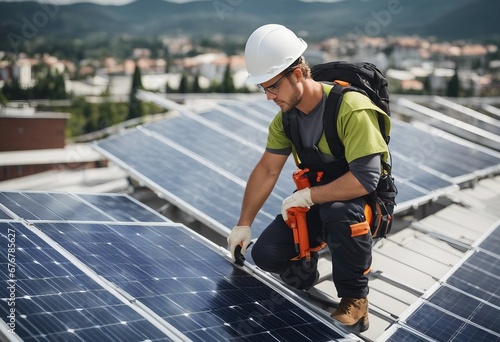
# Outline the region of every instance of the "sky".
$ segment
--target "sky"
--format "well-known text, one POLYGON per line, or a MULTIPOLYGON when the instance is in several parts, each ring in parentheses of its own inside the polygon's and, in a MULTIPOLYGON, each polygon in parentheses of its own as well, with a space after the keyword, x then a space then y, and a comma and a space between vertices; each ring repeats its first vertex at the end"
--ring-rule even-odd
MULTIPOLYGON (((136 0, 35 0, 35 1, 47 3, 56 3, 60 5, 85 2, 90 2, 103 5, 121 5, 129 3, 136 0)), ((318 1, 325 2, 336 2, 341 0, 303 0, 301 1, 312 2, 318 1)), ((182 3, 186 2, 195 1, 195 0, 167 0, 171 2, 182 3)), ((28 0, 0 0, 0 2, 15 2, 26 1, 28 0)), ((209 0, 204 0, 207 1, 209 0)))

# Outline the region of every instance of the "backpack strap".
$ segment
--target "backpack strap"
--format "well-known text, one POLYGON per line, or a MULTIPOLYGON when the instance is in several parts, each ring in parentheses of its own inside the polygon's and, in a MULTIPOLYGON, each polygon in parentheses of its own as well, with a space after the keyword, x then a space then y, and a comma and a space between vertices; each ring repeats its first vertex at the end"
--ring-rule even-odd
POLYGON ((323 117, 325 134, 328 145, 332 154, 336 159, 345 156, 345 149, 339 138, 337 128, 337 121, 338 115, 344 92, 346 87, 342 86, 338 83, 334 83, 333 87, 330 92, 325 102, 325 105, 323 117))
MULTIPOLYGON (((326 99, 323 117, 324 130, 327 142, 331 152, 335 159, 339 159, 345 156, 345 148, 338 135, 337 126, 337 120, 344 93, 351 91, 357 91, 367 96, 365 91, 357 87, 346 84, 324 82, 325 83, 334 85, 326 99)), ((289 139, 300 143, 295 146, 297 153, 303 148, 301 142, 297 115, 290 113, 282 113, 282 121, 284 132, 289 139)), ((387 144, 388 144, 389 140, 385 133, 385 122, 383 116, 377 112, 380 131, 387 144)))
MULTIPOLYGON (((364 90, 350 85, 345 85, 334 82, 331 90, 325 102, 325 106, 323 119, 326 139, 332 155, 336 158, 344 157, 345 153, 345 148, 338 135, 337 124, 337 120, 343 96, 347 91, 356 91, 368 96, 364 90)), ((377 112, 377 117, 380 130, 384 140, 388 144, 390 138, 385 133, 385 121, 382 115, 377 112)))

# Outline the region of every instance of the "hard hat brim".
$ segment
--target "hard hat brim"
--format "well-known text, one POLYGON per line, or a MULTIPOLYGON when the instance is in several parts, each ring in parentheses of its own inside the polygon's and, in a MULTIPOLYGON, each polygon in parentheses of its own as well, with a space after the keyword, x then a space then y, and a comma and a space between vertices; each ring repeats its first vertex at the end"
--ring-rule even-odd
POLYGON ((246 81, 249 84, 254 84, 254 85, 263 83, 268 81, 278 75, 285 70, 297 60, 303 54, 306 49, 308 45, 303 39, 299 38, 301 45, 299 52, 298 50, 296 56, 292 56, 287 62, 278 68, 274 68, 267 73, 253 76, 253 75, 248 74, 246 81))

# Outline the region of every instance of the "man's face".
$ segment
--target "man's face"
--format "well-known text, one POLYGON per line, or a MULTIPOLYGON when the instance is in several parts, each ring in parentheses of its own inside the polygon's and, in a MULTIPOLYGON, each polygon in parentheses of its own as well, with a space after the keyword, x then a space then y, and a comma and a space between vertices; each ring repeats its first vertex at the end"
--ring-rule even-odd
POLYGON ((265 90, 266 96, 268 100, 273 100, 280 108, 284 112, 290 111, 293 108, 299 104, 302 98, 302 95, 297 85, 292 73, 287 73, 285 74, 280 74, 275 77, 269 81, 261 84, 261 88, 265 90))

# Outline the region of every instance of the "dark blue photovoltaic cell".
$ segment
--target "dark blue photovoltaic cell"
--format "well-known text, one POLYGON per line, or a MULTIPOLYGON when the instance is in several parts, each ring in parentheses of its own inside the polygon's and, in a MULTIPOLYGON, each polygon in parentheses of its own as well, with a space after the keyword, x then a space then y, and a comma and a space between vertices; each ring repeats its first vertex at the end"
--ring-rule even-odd
POLYGON ((305 341, 328 341, 342 336, 332 328, 321 322, 254 277, 236 267, 216 251, 197 239, 183 227, 173 226, 98 224, 39 223, 35 225, 101 276, 112 282, 152 310, 191 339, 199 341, 261 341, 264 337, 287 341, 299 339, 305 341))
POLYGON ((499 158, 451 141, 439 136, 431 134, 398 120, 393 120, 393 127, 391 133, 391 141, 390 145, 392 150, 412 160, 414 165, 424 165, 453 178, 467 175, 486 168, 498 165, 500 162, 499 158))
POLYGON ((458 342, 473 341, 500 341, 500 337, 468 323, 462 319, 456 318, 442 311, 427 304, 422 304, 406 321, 407 325, 420 332, 438 341, 443 342, 454 341, 458 342))
MULTIPOLYGON (((479 246, 480 248, 488 251, 495 254, 500 257, 500 226, 499 226, 494 229, 494 230, 479 246)), ((498 274, 500 273, 495 273, 498 274)))
POLYGON ((126 196, 115 195, 111 196, 103 195, 95 195, 79 194, 78 197, 86 201, 100 209, 102 211, 111 216, 114 220, 124 222, 159 222, 168 221, 165 217, 144 206, 143 205, 133 201, 126 196))
MULTIPOLYGON (((166 192, 174 195, 188 205, 207 215, 229 229, 237 223, 244 190, 242 186, 234 182, 223 175, 187 156, 183 153, 138 130, 134 130, 126 134, 121 135, 99 142, 99 146, 137 171, 147 179, 153 181, 166 192), (127 146, 126 150, 121 146, 127 146)), ((255 220, 253 233, 258 236, 281 206, 282 198, 271 196, 255 220)))
POLYGON ((429 301, 442 309, 444 309, 476 324, 480 326, 500 334, 500 310, 496 307, 454 290, 448 287, 443 286, 433 293, 429 299, 429 301))
MULTIPOLYGON (((211 111, 199 113, 200 115, 228 131, 238 135, 252 143, 262 148, 266 146, 269 121, 266 118, 266 122, 260 122, 262 123, 255 122, 251 125, 240 121, 217 110, 211 110, 211 111)), ((246 120, 250 117, 245 116, 246 120)))
POLYGON ((0 219, 12 219, 7 213, 0 209, 0 219))
POLYGON ((133 201, 128 197, 124 195, 76 195, 72 194, 51 192, 47 193, 23 191, 25 192, 8 192, 0 193, 0 202, 20 217, 30 220, 62 220, 89 221, 156 222, 167 221, 164 217, 151 210, 145 210, 144 206, 133 201))
MULTIPOLYGON (((255 145, 263 150, 257 150, 238 141, 232 139, 195 120, 185 116, 181 116, 173 119, 147 125, 144 126, 145 129, 155 132, 169 139, 193 152, 228 172, 234 175, 243 181, 247 180, 251 172, 261 157, 266 142, 255 145)), ((289 177, 281 177, 282 182, 278 183, 273 191, 284 198, 289 195, 293 185, 292 178, 292 174, 295 169, 293 164, 288 163, 283 173, 289 177)), ((252 140, 249 138, 255 136, 260 133, 250 126, 237 122, 238 125, 248 131, 247 133, 242 132, 238 135, 244 140, 252 140)), ((228 117, 223 120, 226 124, 236 119, 228 117)), ((236 133, 230 130, 227 132, 236 133)))
POLYGON ((73 220, 110 221, 112 218, 92 208, 69 194, 59 193, 51 193, 21 192, 17 193, 11 192, 0 193, 0 203, 19 216, 28 220, 73 220))
POLYGON ((246 180, 250 172, 257 162, 262 152, 254 149, 230 138, 218 132, 187 116, 181 116, 173 119, 151 124, 145 126, 146 129, 160 134, 184 147, 200 156, 202 156, 225 170, 232 173, 241 179, 246 180))
MULTIPOLYGON (((273 104, 273 105, 269 107, 263 106, 256 106, 262 103, 261 101, 256 102, 249 108, 249 104, 245 102, 239 101, 224 101, 219 104, 225 108, 232 111, 234 113, 238 113, 260 125, 267 128, 274 117, 279 111, 279 107, 273 104), (249 109, 253 110, 257 112, 257 115, 253 115, 249 113, 249 109)), ((208 115, 207 118, 211 118, 208 115)))
MULTIPOLYGON (((500 271, 500 256, 494 256, 480 251, 472 254, 446 281, 449 284, 494 305, 500 306, 500 287, 498 286, 500 271)), ((489 241, 489 237, 485 240, 489 241)))
POLYGON ((430 340, 427 338, 420 337, 414 334, 409 331, 402 328, 398 328, 386 341, 387 342, 427 342, 430 340))
POLYGON ((422 189, 429 192, 449 187, 453 185, 452 183, 439 177, 408 162, 403 160, 399 155, 393 153, 392 155, 394 172, 394 176, 398 184, 405 183, 409 183, 422 189))
MULTIPOLYGON (((497 227, 461 265, 445 281, 446 285, 441 286, 431 294, 427 300, 434 305, 424 304, 417 308, 406 321, 409 326, 439 341, 500 341, 500 288, 499 284, 500 266, 500 227, 497 227)), ((388 341, 400 341, 394 333, 388 341)), ((398 335, 402 333, 401 328, 397 330, 398 335)))
POLYGON ((147 339, 154 341, 169 341, 166 335, 132 309, 99 285, 22 224, 14 222, 0 222, 1 256, 0 261, 0 276, 4 281, 0 289, 0 311, 2 319, 9 324, 7 317, 10 308, 15 308, 15 333, 26 341, 143 341, 147 339), (16 246, 15 251, 9 251, 6 243, 7 239, 16 246), (15 305, 9 305, 11 296, 15 296, 15 305), (15 285, 5 280, 16 279, 15 285))

